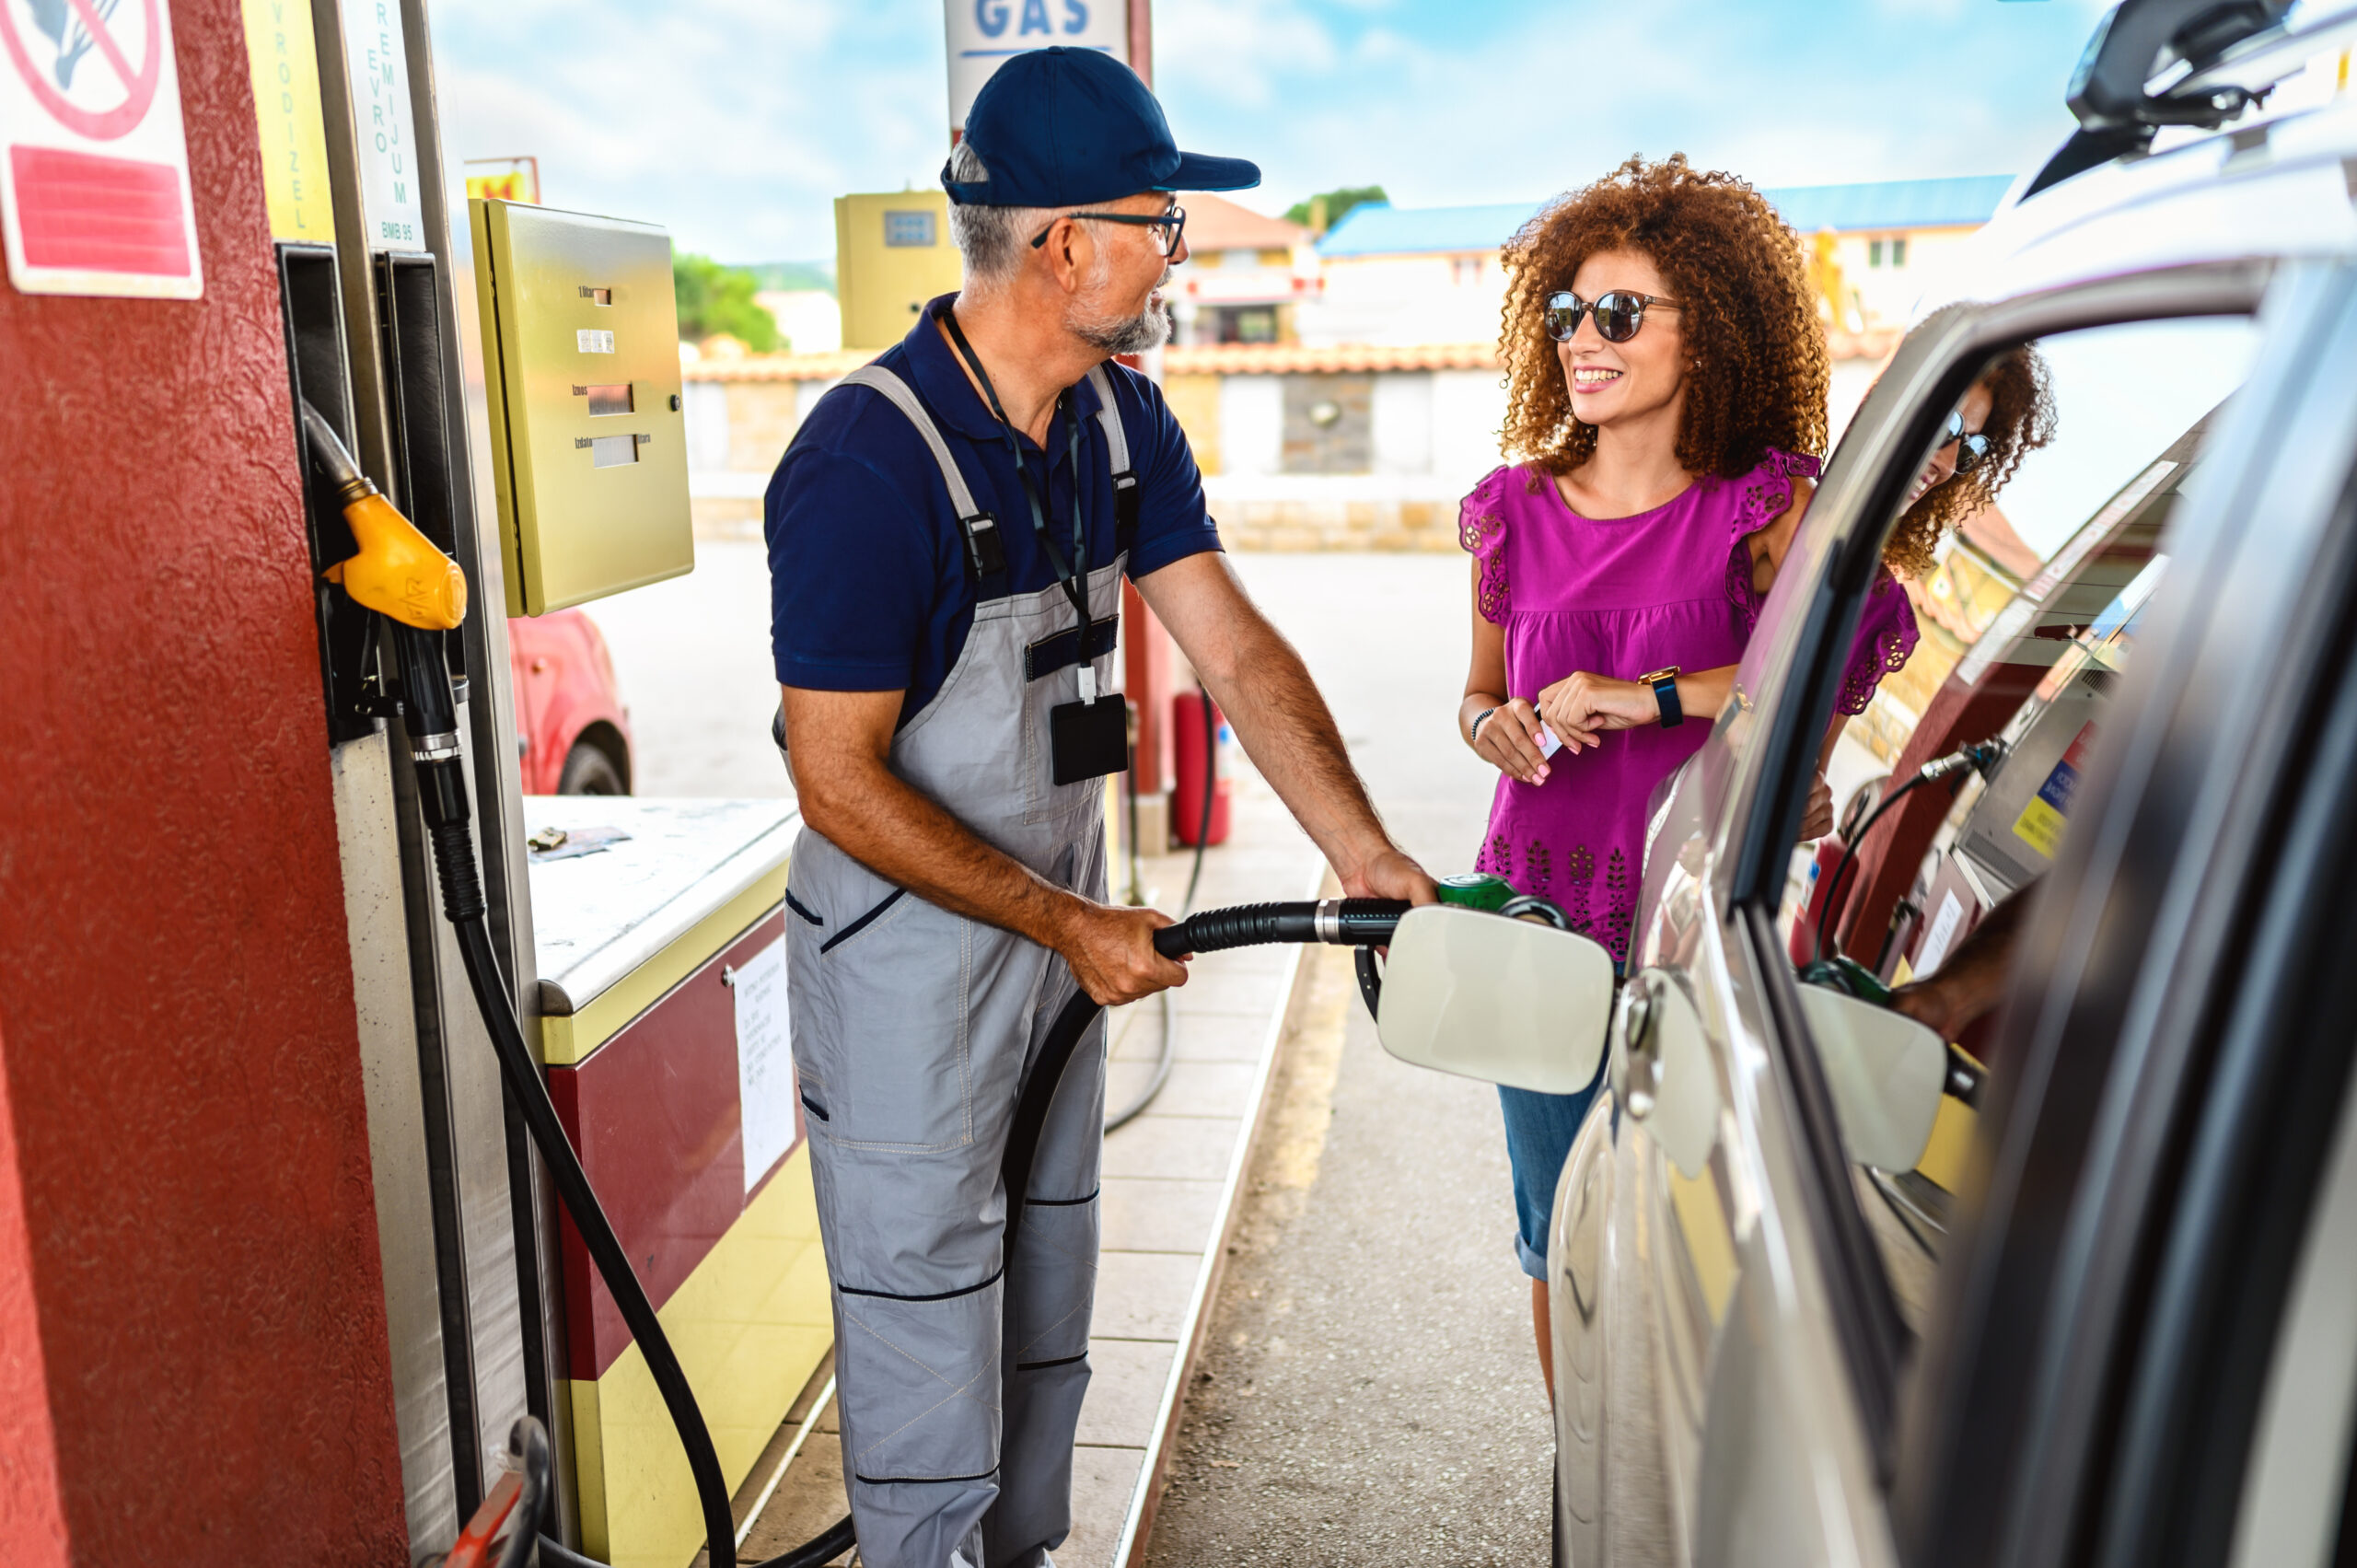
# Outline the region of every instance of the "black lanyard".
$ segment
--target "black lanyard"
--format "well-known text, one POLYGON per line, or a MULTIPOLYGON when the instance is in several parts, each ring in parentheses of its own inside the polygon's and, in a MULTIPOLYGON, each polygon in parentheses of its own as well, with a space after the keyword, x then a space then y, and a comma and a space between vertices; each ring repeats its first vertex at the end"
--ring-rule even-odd
POLYGON ((1087 655, 1091 620, 1086 593, 1087 545, 1080 496, 1084 477, 1081 468, 1078 417, 1069 389, 1059 395, 1056 407, 1065 421, 1074 487, 1074 551, 1069 563, 1048 528, 1045 500, 1034 484, 1016 429, 1005 412, 991 380, 950 308, 939 316, 955 344, 981 388, 1014 459, 1029 509, 1034 530, 1056 571, 1058 582, 1078 614, 1082 668, 1091 688, 1095 683, 1087 655))

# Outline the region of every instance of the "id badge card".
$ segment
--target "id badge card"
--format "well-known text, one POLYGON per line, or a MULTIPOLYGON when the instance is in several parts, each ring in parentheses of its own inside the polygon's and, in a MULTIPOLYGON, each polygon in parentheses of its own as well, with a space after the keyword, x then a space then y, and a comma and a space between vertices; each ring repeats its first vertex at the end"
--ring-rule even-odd
POLYGON ((1051 781, 1056 785, 1076 784, 1125 770, 1128 765, 1127 703, 1120 692, 1111 692, 1054 706, 1050 712, 1051 781))

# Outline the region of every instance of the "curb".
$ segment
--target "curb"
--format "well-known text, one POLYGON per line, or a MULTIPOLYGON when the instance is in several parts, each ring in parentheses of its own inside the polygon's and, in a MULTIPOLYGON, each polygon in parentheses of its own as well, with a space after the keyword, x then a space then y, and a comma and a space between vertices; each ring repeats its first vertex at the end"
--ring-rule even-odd
MULTIPOLYGON (((1291 947, 1282 983, 1282 1002, 1271 1016, 1258 1060, 1249 1111, 1225 1177, 1212 1243, 1195 1281, 1178 1338, 1179 1350, 1164 1389, 1145 1456, 1113 1558, 1116 1568, 1141 1568, 1167 1477, 1168 1456, 1184 1411, 1186 1395, 1208 1330, 1210 1309, 1223 1278, 1246 1173, 1249 1170, 1263 1127, 1279 1051, 1295 1022, 1308 989, 1307 947, 1291 947)), ((1306 896, 1314 899, 1340 893, 1329 870, 1321 865, 1306 896)))

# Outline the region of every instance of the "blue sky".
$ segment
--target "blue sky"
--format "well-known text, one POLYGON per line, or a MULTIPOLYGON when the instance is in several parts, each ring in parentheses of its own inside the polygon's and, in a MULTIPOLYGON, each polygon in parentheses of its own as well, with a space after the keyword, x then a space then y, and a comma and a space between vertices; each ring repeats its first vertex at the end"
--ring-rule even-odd
MULTIPOLYGON (((2071 129, 2062 87, 2101 6, 2094 0, 1156 0, 1155 83, 1182 146, 1259 160, 1266 180, 1238 199, 1271 213, 1318 189, 1380 182, 1402 206, 1537 199, 1594 178, 1631 152, 1687 154, 1769 185, 2020 171, 2040 160, 2071 129)), ((537 153, 550 203, 663 223, 681 247, 739 262, 831 256, 833 195, 934 180, 946 148, 945 35, 939 0, 440 0, 433 8, 443 131, 450 158, 537 153)))

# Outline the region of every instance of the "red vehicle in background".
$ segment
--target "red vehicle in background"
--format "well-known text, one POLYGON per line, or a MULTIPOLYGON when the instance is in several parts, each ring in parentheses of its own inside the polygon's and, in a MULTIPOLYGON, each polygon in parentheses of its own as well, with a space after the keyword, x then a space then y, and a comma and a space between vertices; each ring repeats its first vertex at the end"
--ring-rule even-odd
POLYGON ((508 621, 512 680, 517 718, 522 792, 527 795, 626 795, 632 791, 632 761, 627 712, 622 703, 605 642, 594 622, 579 609, 508 621))

